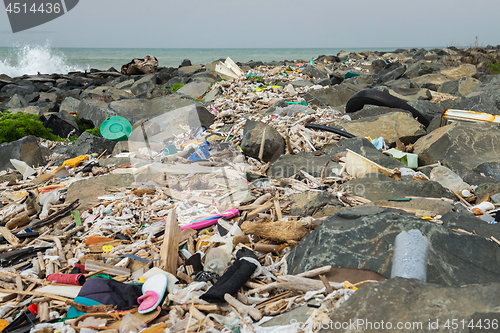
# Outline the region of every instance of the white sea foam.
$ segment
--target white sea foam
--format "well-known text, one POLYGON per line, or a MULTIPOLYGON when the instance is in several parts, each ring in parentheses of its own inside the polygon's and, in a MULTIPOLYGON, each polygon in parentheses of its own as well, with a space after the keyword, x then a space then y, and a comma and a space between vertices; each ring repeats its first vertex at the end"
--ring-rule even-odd
POLYGON ((48 74, 57 73, 62 74, 74 71, 83 71, 86 69, 74 66, 69 63, 65 55, 60 51, 55 51, 47 44, 43 45, 17 45, 10 49, 7 56, 3 59, 0 58, 0 74, 5 74, 11 77, 17 77, 26 74, 31 75, 35 75, 39 72, 43 74, 48 74))

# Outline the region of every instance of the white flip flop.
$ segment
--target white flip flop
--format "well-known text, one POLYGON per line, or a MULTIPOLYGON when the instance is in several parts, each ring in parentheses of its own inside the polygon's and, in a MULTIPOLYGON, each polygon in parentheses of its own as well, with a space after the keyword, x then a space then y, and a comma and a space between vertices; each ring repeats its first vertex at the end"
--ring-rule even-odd
POLYGON ((151 276, 143 283, 142 289, 143 295, 137 299, 140 304, 139 309, 139 313, 143 314, 148 313, 156 309, 160 304, 164 297, 167 287, 168 279, 165 274, 160 273, 151 276))

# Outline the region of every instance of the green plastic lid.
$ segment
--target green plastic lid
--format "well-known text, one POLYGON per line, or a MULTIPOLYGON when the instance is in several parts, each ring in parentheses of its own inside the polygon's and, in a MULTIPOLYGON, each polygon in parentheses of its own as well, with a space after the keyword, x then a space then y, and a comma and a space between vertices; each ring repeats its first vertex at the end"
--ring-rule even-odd
POLYGON ((126 141, 132 132, 132 126, 128 120, 122 117, 118 116, 113 116, 107 118, 102 124, 100 130, 102 136, 107 139, 117 142, 122 141, 126 141))

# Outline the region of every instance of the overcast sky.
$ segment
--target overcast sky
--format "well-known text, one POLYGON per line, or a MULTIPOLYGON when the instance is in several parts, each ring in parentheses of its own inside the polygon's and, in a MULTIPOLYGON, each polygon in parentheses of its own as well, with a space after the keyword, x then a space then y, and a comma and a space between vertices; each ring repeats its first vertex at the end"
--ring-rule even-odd
POLYGON ((71 11, 56 20, 20 33, 12 33, 4 7, 0 13, 0 46, 11 46, 15 43, 48 43, 54 47, 168 48, 335 48, 420 47, 469 46, 473 44, 477 35, 479 45, 500 45, 500 0, 310 0, 185 0, 181 1, 165 0, 80 0, 79 4, 71 11))

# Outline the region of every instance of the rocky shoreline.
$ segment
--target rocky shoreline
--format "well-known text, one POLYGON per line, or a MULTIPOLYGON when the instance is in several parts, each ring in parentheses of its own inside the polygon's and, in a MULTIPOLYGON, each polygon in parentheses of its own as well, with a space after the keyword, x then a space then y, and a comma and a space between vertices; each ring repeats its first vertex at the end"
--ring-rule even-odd
MULTIPOLYGON (((16 202, 12 193, 44 186, 60 186, 60 206, 80 199, 80 212, 95 212, 98 206, 118 217, 118 202, 144 200, 131 208, 132 222, 147 226, 165 216, 156 212, 136 213, 156 196, 164 197, 165 188, 173 188, 169 197, 182 225, 193 217, 184 212, 210 213, 222 207, 238 209, 246 214, 229 220, 228 224, 238 221, 244 236, 258 237, 256 244, 274 246, 275 259, 268 259, 253 247, 264 267, 286 265, 285 271, 271 271, 275 276, 304 274, 318 267, 334 267, 325 278, 343 285, 349 292, 332 300, 328 292, 314 300, 314 311, 298 301, 303 295, 292 289, 286 311, 270 311, 277 316, 266 324, 253 326, 253 331, 264 332, 264 326, 288 325, 293 317, 304 321, 313 332, 322 328, 312 325, 328 317, 334 322, 347 322, 351 319, 423 322, 424 331, 447 332, 446 319, 478 322, 481 318, 500 320, 500 299, 492 297, 500 287, 500 213, 495 212, 500 206, 500 131, 492 119, 500 114, 500 75, 494 75, 491 64, 500 63, 500 46, 480 48, 419 49, 322 55, 310 62, 305 60, 237 63, 243 74, 235 80, 223 75, 217 68, 219 61, 197 66, 186 60, 177 68, 148 67, 149 74, 125 75, 112 68, 106 71, 92 70, 88 73, 46 74, 13 78, 0 74, 0 110, 38 115, 45 126, 63 138, 75 137, 74 142, 54 142, 30 136, 0 146, 0 211, 16 202), (187 128, 194 131, 187 143, 217 135, 209 157, 201 158, 200 165, 213 167, 223 162, 236 171, 242 162, 250 196, 246 196, 236 184, 224 185, 229 194, 212 196, 195 191, 196 186, 216 181, 198 178, 196 185, 182 178, 166 185, 146 172, 140 178, 135 171, 152 163, 193 165, 192 150, 180 156, 182 132, 187 128), (418 229, 430 242, 426 282, 390 277, 395 236, 410 229, 418 229), (82 125, 97 129, 110 116, 126 117, 134 129, 128 140, 117 143, 82 131, 82 125), (62 176, 41 177, 70 159, 86 155, 100 164, 81 172, 76 166, 62 176), (476 111, 491 115, 490 121, 457 121, 444 126, 442 115, 448 109, 476 111), (407 168, 408 161, 391 157, 390 147, 404 154, 418 154, 418 168, 407 168), (36 172, 26 179, 10 163, 11 158, 26 162, 36 172), (162 117, 168 116, 178 127, 166 136, 162 117), (459 185, 439 177, 439 170, 453 174, 459 185), (366 167, 363 157, 372 163, 369 172, 358 173, 351 170, 366 167), (309 124, 323 125, 341 132, 312 129, 309 124), (132 197, 135 191, 146 189, 149 197, 132 197), (228 204, 222 203, 227 196, 240 198, 228 204), (112 196, 121 191, 129 195, 126 199, 112 196), (438 328, 429 327, 428 319, 439 322, 438 328), (229 150, 243 154, 223 158, 229 150), (410 295, 420 299, 414 305, 410 295), (167 151, 174 144, 176 153, 167 151), (360 282, 359 288, 348 287, 360 282)), ((74 221, 67 217, 49 228, 38 230, 63 235, 74 221)), ((66 237, 63 246, 76 259, 83 242, 66 237)), ((189 310, 172 317, 164 322, 174 325, 189 317, 189 310)), ((160 249, 152 240, 162 240, 163 235, 148 240, 155 249, 146 255, 152 260, 160 249)), ((23 227, 44 221, 37 211, 23 227)), ((245 291, 272 282, 263 277, 245 291)), ((85 238, 97 231, 91 228, 78 237, 85 238)), ((98 232, 114 239, 116 232, 98 232)), ((244 316, 251 324, 260 320, 244 316)), ((0 214, 4 225, 8 216, 0 214)), ((343 330, 357 333, 360 328, 343 330)), ((210 226, 210 235, 218 232, 210 226)))

